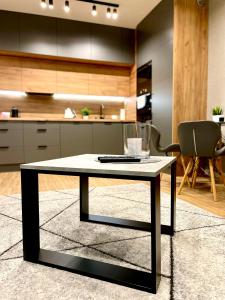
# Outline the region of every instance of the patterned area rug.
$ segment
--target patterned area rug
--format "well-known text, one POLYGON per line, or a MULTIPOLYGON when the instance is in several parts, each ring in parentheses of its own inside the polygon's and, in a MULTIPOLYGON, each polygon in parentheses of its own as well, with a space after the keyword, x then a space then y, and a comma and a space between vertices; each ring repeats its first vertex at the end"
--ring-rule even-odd
MULTIPOLYGON (((218 217, 191 205, 181 200, 177 200, 177 220, 176 233, 174 237, 162 235, 162 279, 157 295, 153 295, 148 293, 63 271, 23 261, 22 256, 21 210, 20 195, 0 196, 0 284, 1 288, 0 299, 18 299, 22 300, 39 299, 126 299, 183 299, 221 299, 225 299, 225 219, 218 217)), ((47 249, 58 250, 69 254, 82 256, 140 270, 150 271, 150 234, 145 232, 131 230, 90 223, 83 223, 79 221, 79 190, 60 190, 40 193, 40 201, 41 247, 47 249)), ((129 185, 94 188, 90 190, 90 213, 150 222, 150 189, 144 184, 129 185)), ((162 223, 169 224, 169 194, 161 193, 161 215, 162 223)))

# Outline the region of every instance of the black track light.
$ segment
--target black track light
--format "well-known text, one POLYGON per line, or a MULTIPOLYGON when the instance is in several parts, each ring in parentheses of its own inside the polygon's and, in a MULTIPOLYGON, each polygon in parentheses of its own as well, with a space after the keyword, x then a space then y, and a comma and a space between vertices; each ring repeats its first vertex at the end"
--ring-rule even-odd
POLYGON ((41 3, 40 4, 42 8, 46 8, 47 6, 46 0, 41 0, 41 3))
POLYGON ((70 8, 69 1, 67 0, 65 2, 64 9, 66 13, 67 11, 67 14, 70 10, 70 8))
POLYGON ((53 9, 54 7, 53 0, 49 0, 49 9, 53 9))
POLYGON ((93 5, 92 10, 92 14, 93 16, 97 16, 97 10, 96 5, 93 5))
POLYGON ((106 16, 109 20, 112 16, 110 7, 107 8, 106 16))

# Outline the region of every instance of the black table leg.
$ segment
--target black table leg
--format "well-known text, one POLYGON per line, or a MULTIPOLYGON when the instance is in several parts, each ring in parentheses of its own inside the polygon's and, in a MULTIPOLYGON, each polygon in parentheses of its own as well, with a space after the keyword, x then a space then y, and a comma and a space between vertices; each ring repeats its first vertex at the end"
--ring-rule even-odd
POLYGON ((80 219, 81 221, 85 221, 88 218, 89 214, 89 179, 88 177, 84 175, 80 175, 80 219))
POLYGON ((171 224, 171 235, 174 235, 175 231, 176 221, 176 160, 171 166, 171 214, 170 218, 171 224))
POLYGON ((156 293, 161 279, 161 238, 160 205, 160 175, 159 175, 151 181, 151 262, 152 274, 152 278, 154 293, 156 293))
POLYGON ((23 240, 23 248, 24 260, 33 262, 37 262, 40 248, 39 222, 39 214, 38 179, 38 173, 31 170, 21 170, 22 197, 22 218, 23 240))

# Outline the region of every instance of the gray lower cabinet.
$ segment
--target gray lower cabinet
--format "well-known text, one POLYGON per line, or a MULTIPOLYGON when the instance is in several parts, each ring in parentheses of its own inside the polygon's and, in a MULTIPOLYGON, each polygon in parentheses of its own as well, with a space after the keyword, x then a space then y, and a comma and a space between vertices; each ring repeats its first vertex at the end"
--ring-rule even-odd
POLYGON ((24 148, 25 160, 26 163, 31 162, 48 160, 53 159, 60 158, 60 147, 58 146, 53 146, 47 145, 43 146, 42 145, 38 146, 29 146, 24 148))
POLYGON ((33 162, 43 160, 55 159, 60 157, 60 146, 59 127, 59 123, 32 122, 24 123, 24 148, 25 162, 33 162))
POLYGON ((61 157, 64 157, 76 155, 88 153, 93 153, 93 138, 92 129, 93 125, 91 124, 71 123, 69 124, 61 124, 60 129, 61 152, 61 157))
POLYGON ((70 156, 89 153, 110 154, 123 154, 123 124, 119 123, 81 123, 37 122, 13 122, 0 122, 0 165, 15 165, 32 162, 53 159, 70 156))
POLYGON ((24 159, 23 142, 23 124, 20 123, 2 122, 0 124, 0 165, 16 164, 23 163, 24 159))
POLYGON ((93 126, 93 149, 94 153, 99 154, 123 154, 123 125, 119 123, 94 123, 93 126))

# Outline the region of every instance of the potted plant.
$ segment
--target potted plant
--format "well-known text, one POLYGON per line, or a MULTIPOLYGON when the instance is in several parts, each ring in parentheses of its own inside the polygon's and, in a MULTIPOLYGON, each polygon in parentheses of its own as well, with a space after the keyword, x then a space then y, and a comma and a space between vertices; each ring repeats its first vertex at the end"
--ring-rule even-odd
POLYGON ((90 113, 91 115, 91 110, 89 108, 85 107, 81 109, 81 113, 84 120, 88 120, 90 113))
POLYGON ((215 122, 220 122, 220 118, 224 118, 223 111, 223 109, 219 106, 217 106, 213 108, 212 111, 212 120, 215 122))

